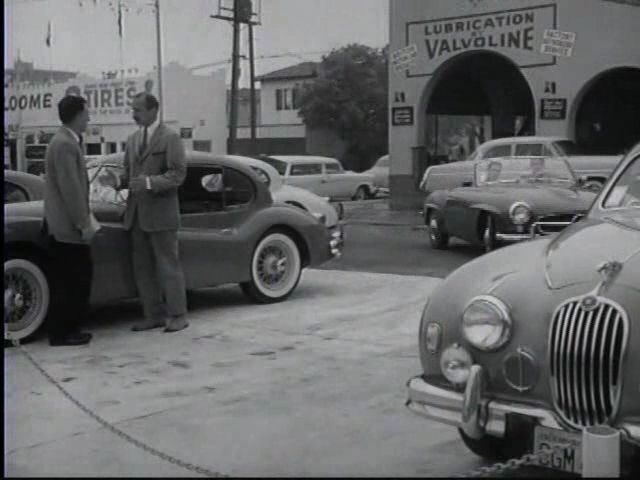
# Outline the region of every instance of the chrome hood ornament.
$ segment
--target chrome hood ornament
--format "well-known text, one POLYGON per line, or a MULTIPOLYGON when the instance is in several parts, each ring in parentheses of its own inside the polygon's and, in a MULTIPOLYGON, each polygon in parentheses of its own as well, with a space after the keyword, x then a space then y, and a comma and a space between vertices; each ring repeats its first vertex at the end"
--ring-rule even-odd
POLYGON ((612 261, 602 262, 597 268, 598 273, 601 275, 602 279, 598 285, 595 290, 595 295, 598 296, 602 295, 611 285, 615 280, 623 268, 623 263, 613 260, 612 261))

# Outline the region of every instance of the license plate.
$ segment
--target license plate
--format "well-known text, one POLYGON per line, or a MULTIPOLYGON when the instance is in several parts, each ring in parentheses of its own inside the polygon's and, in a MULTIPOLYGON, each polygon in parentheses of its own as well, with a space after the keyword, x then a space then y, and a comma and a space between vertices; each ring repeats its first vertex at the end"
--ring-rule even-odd
POLYGON ((534 451, 536 452, 544 448, 552 448, 564 445, 569 445, 567 447, 549 454, 541 455, 537 464, 542 467, 558 470, 571 473, 581 474, 582 470, 582 439, 581 434, 537 426, 535 429, 534 446, 534 451))

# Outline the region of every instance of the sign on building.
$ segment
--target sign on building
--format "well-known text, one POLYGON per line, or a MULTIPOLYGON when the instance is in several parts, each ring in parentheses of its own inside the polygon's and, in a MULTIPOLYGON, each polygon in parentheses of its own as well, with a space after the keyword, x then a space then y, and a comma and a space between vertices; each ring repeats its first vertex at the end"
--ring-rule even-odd
POLYGON ((414 110, 412 106, 405 106, 401 107, 392 107, 392 126, 410 126, 414 124, 414 110))
POLYGON ((417 50, 418 52, 417 45, 413 44, 406 47, 397 50, 391 53, 391 62, 395 70, 399 72, 406 70, 413 63, 417 56, 417 50))
POLYGON ((566 118, 567 104, 567 98, 542 98, 541 101, 540 118, 543 120, 563 120, 566 118))
POLYGON ((569 57, 572 56, 573 49, 575 42, 576 34, 572 32, 565 32, 557 30, 545 29, 543 37, 543 42, 541 46, 541 53, 549 55, 569 57))
POLYGON ((407 45, 417 45, 416 58, 408 72, 409 77, 432 75, 441 64, 459 53, 472 50, 492 50, 508 56, 520 67, 551 65, 555 64, 555 59, 541 53, 540 48, 545 30, 556 28, 556 4, 549 4, 503 11, 426 20, 407 23, 407 45))

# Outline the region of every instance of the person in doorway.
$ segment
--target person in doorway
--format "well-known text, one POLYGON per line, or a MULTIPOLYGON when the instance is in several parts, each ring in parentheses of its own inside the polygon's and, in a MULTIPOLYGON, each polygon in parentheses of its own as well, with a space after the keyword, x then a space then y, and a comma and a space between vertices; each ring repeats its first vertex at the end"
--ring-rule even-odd
POLYGON ((82 134, 86 129, 89 119, 86 100, 78 96, 66 96, 58 103, 58 113, 63 126, 57 131, 47 148, 45 158, 46 168, 44 201, 45 221, 44 226, 49 239, 52 281, 51 310, 48 323, 49 341, 52 346, 81 345, 89 343, 92 337, 90 333, 80 332, 80 326, 88 311, 93 271, 90 244, 99 227, 89 209, 89 188, 82 143, 82 134))
POLYGON ((142 92, 134 97, 132 105, 133 117, 140 128, 127 139, 125 151, 123 176, 118 185, 107 175, 99 177, 103 185, 119 189, 128 188, 129 192, 124 217, 124 227, 131 233, 133 266, 135 278, 145 317, 144 321, 133 326, 132 331, 143 331, 165 326, 164 332, 180 331, 188 326, 186 318, 186 294, 184 276, 179 258, 178 246, 179 210, 178 189, 186 177, 186 160, 185 151, 180 135, 159 121, 159 104, 155 96, 147 92, 142 92))

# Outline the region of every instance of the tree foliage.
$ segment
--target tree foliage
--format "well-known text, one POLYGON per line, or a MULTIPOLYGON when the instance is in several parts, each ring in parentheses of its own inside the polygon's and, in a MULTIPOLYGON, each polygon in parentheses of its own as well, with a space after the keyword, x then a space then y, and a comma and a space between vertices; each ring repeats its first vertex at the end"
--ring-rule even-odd
POLYGON ((311 128, 326 128, 336 133, 348 146, 343 163, 346 168, 360 170, 368 168, 376 158, 388 152, 388 63, 387 48, 377 49, 358 44, 351 44, 335 50, 323 57, 318 70, 318 77, 311 83, 305 86, 300 99, 300 115, 307 126, 311 128))

